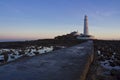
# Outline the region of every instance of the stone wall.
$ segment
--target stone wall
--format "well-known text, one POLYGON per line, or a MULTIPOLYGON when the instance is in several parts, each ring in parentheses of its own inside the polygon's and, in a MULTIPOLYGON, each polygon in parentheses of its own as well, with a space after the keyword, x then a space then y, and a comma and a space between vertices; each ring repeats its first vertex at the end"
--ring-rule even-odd
POLYGON ((85 80, 90 65, 93 60, 94 56, 93 47, 93 43, 92 41, 88 41, 88 42, 83 43, 72 47, 55 51, 41 55, 36 56, 19 60, 2 66, 0 66, 0 72, 1 72, 0 76, 0 80, 85 80))
POLYGON ((93 43, 91 42, 89 42, 88 45, 83 45, 87 47, 85 48, 87 55, 85 57, 87 58, 82 61, 85 61, 84 66, 81 67, 84 67, 84 69, 82 69, 81 73, 83 74, 80 75, 80 79, 78 80, 85 80, 90 67, 91 63, 93 62, 94 56, 94 52, 93 43), (89 44, 89 48, 88 46, 89 44), (91 43, 91 44, 90 45, 90 43, 91 43))

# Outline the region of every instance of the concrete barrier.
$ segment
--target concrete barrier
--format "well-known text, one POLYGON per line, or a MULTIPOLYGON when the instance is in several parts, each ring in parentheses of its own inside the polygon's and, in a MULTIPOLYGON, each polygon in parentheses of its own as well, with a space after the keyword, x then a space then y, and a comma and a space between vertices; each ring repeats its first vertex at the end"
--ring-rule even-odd
POLYGON ((84 43, 65 49, 63 49, 51 52, 45 55, 41 55, 30 58, 24 59, 18 60, 20 61, 10 63, 2 66, 0 66, 0 80, 85 80, 90 65, 93 60, 94 56, 93 51, 93 42, 91 41, 89 41, 84 43))

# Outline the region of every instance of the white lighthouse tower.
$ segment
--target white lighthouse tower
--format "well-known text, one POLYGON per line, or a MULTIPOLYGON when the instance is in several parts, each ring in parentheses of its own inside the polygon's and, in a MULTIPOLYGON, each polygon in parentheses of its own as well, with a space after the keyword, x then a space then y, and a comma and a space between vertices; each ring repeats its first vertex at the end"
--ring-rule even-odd
POLYGON ((91 35, 89 35, 88 26, 88 17, 89 16, 85 15, 84 20, 84 29, 83 34, 81 34, 76 38, 79 39, 93 39, 95 38, 91 35))
POLYGON ((85 15, 84 20, 84 35, 89 35, 88 32, 88 19, 87 15, 85 15))

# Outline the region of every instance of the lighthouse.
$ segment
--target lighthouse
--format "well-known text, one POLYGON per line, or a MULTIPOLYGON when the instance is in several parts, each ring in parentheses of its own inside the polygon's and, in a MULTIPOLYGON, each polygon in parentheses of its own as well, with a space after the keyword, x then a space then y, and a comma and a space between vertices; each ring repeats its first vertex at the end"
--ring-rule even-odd
POLYGON ((83 33, 82 33, 76 38, 79 39, 94 39, 94 37, 95 36, 89 35, 88 26, 88 16, 86 14, 84 17, 84 28, 83 33))
POLYGON ((87 15, 85 15, 84 20, 84 35, 89 35, 88 32, 88 19, 87 15))

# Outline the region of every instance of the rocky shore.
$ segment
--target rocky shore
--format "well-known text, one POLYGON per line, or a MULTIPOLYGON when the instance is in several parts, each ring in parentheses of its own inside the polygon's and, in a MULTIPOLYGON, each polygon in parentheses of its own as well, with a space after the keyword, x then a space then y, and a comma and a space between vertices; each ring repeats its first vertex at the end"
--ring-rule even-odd
POLYGON ((92 63, 91 68, 88 74, 88 79, 86 80, 120 80, 120 41, 111 41, 99 40, 95 40, 94 43, 94 48, 95 56, 93 64, 92 63))

